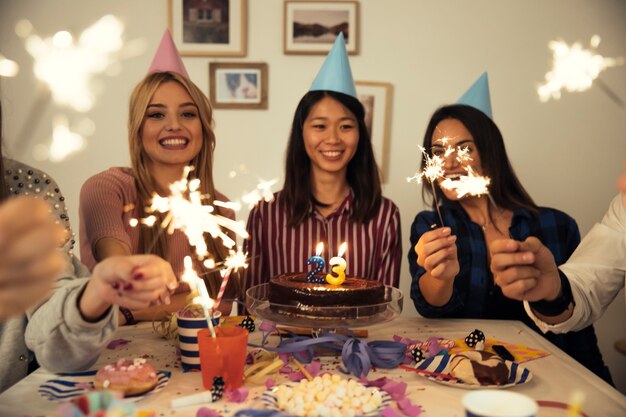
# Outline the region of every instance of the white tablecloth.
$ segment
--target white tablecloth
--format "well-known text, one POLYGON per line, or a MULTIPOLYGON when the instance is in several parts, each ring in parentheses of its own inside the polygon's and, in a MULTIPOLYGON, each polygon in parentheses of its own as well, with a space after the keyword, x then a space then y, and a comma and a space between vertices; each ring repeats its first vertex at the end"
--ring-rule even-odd
MULTIPOLYGON (((370 327, 368 340, 391 340, 394 335, 424 340, 431 336, 453 339, 462 338, 475 328, 481 329, 487 337, 540 349, 550 352, 549 356, 523 363, 534 374, 531 381, 508 389, 525 394, 537 400, 567 403, 572 391, 579 390, 587 396, 582 409, 590 417, 626 417, 626 397, 600 379, 522 323, 513 321, 443 319, 435 320, 400 317, 392 321, 370 327)), ((177 361, 175 341, 162 339, 154 333, 150 322, 120 328, 117 337, 131 340, 125 347, 104 351, 95 368, 123 357, 147 357, 158 369, 172 372, 169 382, 162 391, 146 397, 135 404, 140 411, 155 411, 157 416, 195 417, 199 405, 170 410, 171 399, 202 391, 201 373, 197 372, 183 373, 177 361)), ((383 376, 408 383, 407 394, 413 403, 422 406, 424 417, 464 417, 461 399, 467 390, 438 384, 414 373, 401 369, 372 371, 367 378, 372 380, 383 376)), ((0 416, 53 415, 59 403, 44 398, 38 394, 39 386, 56 375, 40 369, 0 395, 0 416)), ((258 399, 266 386, 247 383, 245 387, 251 389, 246 403, 230 403, 223 399, 217 403, 205 405, 219 411, 226 417, 241 408, 261 407, 258 399)), ((540 416, 565 416, 564 412, 553 409, 540 408, 540 416)), ((323 357, 322 361, 327 369, 336 368, 337 358, 323 357)), ((250 336, 250 342, 258 342, 261 335, 258 330, 250 336)), ((284 377, 275 375, 276 382, 282 382, 284 377)), ((272 335, 270 344, 276 344, 277 338, 272 335)))

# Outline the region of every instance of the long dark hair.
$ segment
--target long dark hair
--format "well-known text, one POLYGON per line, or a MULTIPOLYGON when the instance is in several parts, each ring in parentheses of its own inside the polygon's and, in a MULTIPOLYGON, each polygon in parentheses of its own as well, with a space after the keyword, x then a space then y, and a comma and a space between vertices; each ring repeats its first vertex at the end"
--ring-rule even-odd
MULTIPOLYGON (((538 212, 538 208, 515 174, 507 155, 502 135, 496 124, 485 114, 471 106, 456 104, 444 106, 436 110, 432 116, 425 133, 423 143, 424 148, 430 152, 433 134, 438 124, 444 119, 455 119, 460 121, 472 135, 481 160, 482 174, 490 177, 491 181, 488 192, 498 206, 512 211, 518 208, 524 208, 535 214, 538 212)), ((426 195, 431 197, 434 211, 435 205, 431 187, 422 187, 422 195, 426 203, 426 195)), ((445 201, 446 197, 436 183, 435 188, 439 201, 445 201)), ((426 161, 422 158, 422 169, 424 169, 426 161)))
POLYGON ((294 116, 286 154, 285 180, 281 196, 282 201, 286 204, 288 212, 288 223, 292 228, 303 222, 316 202, 313 195, 311 180, 311 162, 305 148, 303 134, 304 123, 314 105, 324 98, 329 97, 337 101, 347 108, 356 117, 359 131, 359 139, 356 151, 347 168, 347 181, 354 194, 354 210, 350 220, 361 223, 365 223, 374 217, 381 204, 382 195, 380 178, 374 155, 369 133, 364 120, 365 111, 361 103, 355 97, 332 91, 309 91, 300 101, 295 112, 294 116))

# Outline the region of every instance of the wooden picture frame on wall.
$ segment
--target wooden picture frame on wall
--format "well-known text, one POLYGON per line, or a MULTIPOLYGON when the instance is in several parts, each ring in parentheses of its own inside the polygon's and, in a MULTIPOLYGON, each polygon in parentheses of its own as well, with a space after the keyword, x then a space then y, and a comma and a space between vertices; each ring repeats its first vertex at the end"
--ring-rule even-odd
POLYGON ((324 55, 328 53, 340 31, 343 32, 346 43, 347 54, 358 54, 359 48, 359 1, 321 1, 285 0, 284 7, 284 54, 315 54, 324 55))
POLYGON ((388 164, 390 140, 393 93, 393 84, 386 82, 362 81, 355 81, 356 88, 358 97, 365 109, 365 121, 369 131, 376 160, 384 183, 388 177, 388 164))
POLYGON ((247 24, 248 0, 168 0, 168 25, 181 56, 247 56, 247 24))
POLYGON ((268 105, 268 67, 266 63, 212 62, 209 65, 209 96, 213 107, 217 109, 267 109, 268 105))

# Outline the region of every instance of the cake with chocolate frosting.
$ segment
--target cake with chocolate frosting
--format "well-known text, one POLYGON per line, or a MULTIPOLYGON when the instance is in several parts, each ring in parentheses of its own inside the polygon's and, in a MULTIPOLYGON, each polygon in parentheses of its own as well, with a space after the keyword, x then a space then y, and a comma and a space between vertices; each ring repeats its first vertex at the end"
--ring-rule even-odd
POLYGON ((333 285, 326 283, 315 283, 307 281, 305 273, 290 273, 276 276, 270 279, 268 296, 271 310, 284 314, 306 316, 335 318, 340 317, 353 318, 370 316, 384 310, 385 307, 380 305, 385 300, 385 287, 380 282, 352 276, 347 276, 344 282, 340 285, 333 285), (353 309, 346 309, 346 307, 361 307, 353 309))
POLYGON ((478 351, 473 350, 458 353, 453 356, 450 362, 450 375, 467 384, 476 385, 503 385, 508 383, 509 379, 509 369, 503 359, 496 355, 485 351, 478 351))

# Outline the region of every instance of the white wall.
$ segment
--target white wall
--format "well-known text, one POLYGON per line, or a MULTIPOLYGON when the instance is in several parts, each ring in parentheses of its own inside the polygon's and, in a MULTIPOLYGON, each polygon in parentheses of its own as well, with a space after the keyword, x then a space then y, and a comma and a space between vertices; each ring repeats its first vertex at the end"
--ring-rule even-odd
MULTIPOLYGON (((598 52, 608 57, 626 56, 626 0, 528 0, 524 1, 502 0, 361 0, 361 54, 350 58, 355 79, 392 82, 394 89, 389 178, 383 192, 401 207, 405 253, 409 248, 409 228, 414 215, 423 208, 419 187, 404 180, 416 171, 419 157, 416 146, 420 142, 428 119, 437 106, 454 101, 485 70, 489 71, 494 117, 504 135, 510 157, 522 182, 539 204, 563 209, 577 220, 583 235, 601 217, 616 190, 614 185, 626 153, 626 108, 619 106, 597 86, 582 94, 565 93, 561 100, 540 104, 535 89, 548 69, 552 58, 546 44, 551 40, 579 41, 587 46, 593 34, 603 37, 598 52)), ((0 1, 0 52, 18 62, 22 69, 16 78, 2 79, 2 96, 5 121, 5 150, 9 155, 47 170, 61 185, 68 200, 74 227, 78 227, 77 212, 79 188, 86 178, 110 166, 127 165, 126 119, 128 94, 146 71, 166 25, 166 0, 70 1, 4 0, 0 1), (32 60, 13 30, 16 20, 28 18, 42 37, 63 29, 78 32, 109 12, 125 22, 124 40, 144 40, 145 53, 123 60, 118 75, 97 77, 102 90, 96 107, 89 113, 97 128, 86 150, 62 163, 35 162, 30 151, 35 144, 50 142, 51 117, 60 109, 51 104, 34 107, 39 87, 31 72, 32 60), (15 142, 24 126, 31 126, 32 132, 20 147, 15 142)), ((292 114, 300 97, 306 92, 324 57, 283 55, 283 0, 249 0, 248 56, 236 61, 269 63, 269 107, 267 111, 215 110, 218 143, 214 171, 218 187, 233 199, 255 186, 258 179, 282 178, 284 151, 292 114), (228 174, 243 165, 250 171, 232 180, 228 174)), ((612 342, 626 336, 623 291, 596 326, 603 354, 621 391, 626 393, 626 357, 616 354, 612 342)), ((622 99, 626 100, 626 65, 604 71, 599 78, 622 99)), ((191 77, 205 92, 208 88, 208 58, 184 58, 191 77)), ((406 263, 402 272, 401 286, 408 298, 410 279, 406 263)), ((416 314, 411 301, 406 301, 405 314, 416 314)), ((80 115, 68 111, 75 124, 80 115)))

